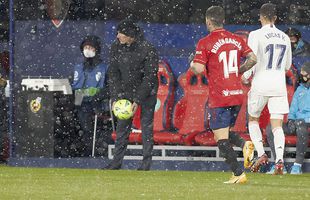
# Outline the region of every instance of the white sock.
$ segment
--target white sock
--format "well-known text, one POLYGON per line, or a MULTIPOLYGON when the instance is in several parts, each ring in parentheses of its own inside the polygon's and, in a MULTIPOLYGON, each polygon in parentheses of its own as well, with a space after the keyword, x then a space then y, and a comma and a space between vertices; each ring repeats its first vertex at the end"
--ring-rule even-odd
POLYGON ((285 138, 284 133, 282 127, 277 127, 272 130, 274 137, 274 142, 276 155, 276 159, 275 161, 276 163, 280 160, 282 160, 283 163, 283 158, 285 143, 285 138))
POLYGON ((258 157, 263 156, 261 155, 265 154, 264 148, 263 146, 262 135, 258 122, 254 121, 250 121, 249 124, 249 129, 250 137, 254 145, 258 155, 258 157))

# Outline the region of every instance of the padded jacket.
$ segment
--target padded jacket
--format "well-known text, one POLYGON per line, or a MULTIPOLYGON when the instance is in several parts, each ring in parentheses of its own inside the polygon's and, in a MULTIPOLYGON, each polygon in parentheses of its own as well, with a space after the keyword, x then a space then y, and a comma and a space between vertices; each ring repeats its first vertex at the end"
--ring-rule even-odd
POLYGON ((130 45, 120 44, 117 39, 111 46, 110 53, 110 57, 108 71, 108 83, 111 97, 113 101, 124 98, 137 103, 140 104, 145 101, 148 97, 152 96, 156 97, 158 86, 157 71, 158 73, 158 55, 156 49, 148 42, 142 37, 142 36, 130 45))
POLYGON ((305 120, 306 123, 310 123, 310 88, 305 87, 302 83, 297 89, 294 94, 292 102, 290 106, 290 110, 288 115, 288 119, 292 119, 296 120, 297 119, 301 119, 305 120))

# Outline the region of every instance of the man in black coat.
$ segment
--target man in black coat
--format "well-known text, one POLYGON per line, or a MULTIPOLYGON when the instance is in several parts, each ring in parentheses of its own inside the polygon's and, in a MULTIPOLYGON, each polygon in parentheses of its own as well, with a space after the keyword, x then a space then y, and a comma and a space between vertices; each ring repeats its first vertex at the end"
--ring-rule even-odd
MULTIPOLYGON (((154 112, 156 101, 156 97, 158 86, 157 71, 158 73, 158 55, 156 50, 149 42, 144 39, 142 30, 137 24, 130 20, 126 19, 117 24, 117 40, 111 45, 110 60, 110 65, 108 69, 109 85, 110 92, 113 104, 112 108, 118 99, 127 99, 131 101, 133 105, 131 110, 135 113, 139 104, 141 107, 141 118, 143 149, 143 160, 141 165, 137 170, 149 170, 151 165, 153 144, 153 128, 154 112)), ((132 119, 127 120, 118 120, 116 131, 117 136, 115 145, 114 158, 112 162, 105 169, 120 169, 127 148, 129 135, 131 131, 132 119)))

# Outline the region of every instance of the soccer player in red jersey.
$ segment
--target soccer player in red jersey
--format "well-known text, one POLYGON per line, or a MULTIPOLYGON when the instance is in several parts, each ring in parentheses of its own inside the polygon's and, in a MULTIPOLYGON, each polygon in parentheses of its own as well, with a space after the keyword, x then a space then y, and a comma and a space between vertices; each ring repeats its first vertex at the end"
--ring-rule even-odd
MULTIPOLYGON (((223 8, 218 6, 212 6, 206 10, 206 24, 210 34, 199 40, 197 45, 194 59, 191 68, 195 73, 200 73, 206 69, 207 69, 207 76, 209 84, 209 92, 210 123, 210 127, 214 133, 214 137, 217 142, 219 149, 226 161, 230 166, 233 172, 232 178, 228 181, 223 183, 245 183, 247 179, 243 169, 238 163, 236 154, 229 139, 230 133, 230 129, 234 124, 242 103, 244 95, 242 89, 241 74, 251 68, 256 64, 256 56, 248 46, 243 39, 224 29, 223 26, 225 18, 225 14, 223 8), (240 66, 240 58, 245 57, 246 61, 240 66)), ((249 142, 245 157, 253 154, 254 147, 253 143, 249 142)))

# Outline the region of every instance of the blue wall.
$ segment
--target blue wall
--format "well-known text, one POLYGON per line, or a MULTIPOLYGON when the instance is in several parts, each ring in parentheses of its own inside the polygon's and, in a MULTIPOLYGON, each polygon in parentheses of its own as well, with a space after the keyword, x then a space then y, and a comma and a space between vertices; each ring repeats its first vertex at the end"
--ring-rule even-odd
MULTIPOLYGON (((94 34, 99 36, 103 39, 102 55, 106 61, 109 47, 116 35, 116 22, 111 21, 107 22, 71 21, 65 21, 58 29, 49 21, 15 21, 15 80, 18 85, 22 76, 51 76, 57 78, 65 78, 71 76, 73 72, 73 68, 74 64, 82 61, 82 55, 79 47, 82 40, 87 34, 94 34)), ((182 73, 186 71, 188 67, 188 57, 190 53, 194 51, 196 43, 199 39, 207 34, 205 25, 190 24, 186 25, 182 24, 141 24, 145 31, 145 37, 155 45, 159 52, 161 58, 169 62, 176 78, 182 73)), ((243 30, 254 30, 260 26, 229 26, 224 27, 230 31, 243 30)), ((310 26, 294 26, 301 30, 303 37, 310 42, 310 26)), ((289 26, 279 26, 283 31, 289 26)), ((181 93, 177 91, 177 98, 181 93)))
MULTIPOLYGON (((17 21, 15 24, 15 61, 16 73, 22 75, 66 77, 72 74, 72 68, 74 64, 82 60, 82 56, 79 49, 80 44, 85 35, 90 34, 95 34, 101 37, 103 41, 103 51, 102 55, 106 58, 109 46, 115 38, 116 32, 116 22, 107 22, 67 21, 59 28, 55 28, 50 21, 17 21)), ((170 64, 176 77, 187 69, 187 59, 189 54, 195 49, 195 45, 200 38, 207 34, 205 25, 161 24, 141 24, 145 31, 145 37, 153 43, 157 48, 160 54, 161 58, 166 59, 170 64)), ((229 31, 244 30, 254 30, 259 26, 225 26, 229 31)), ((301 31, 305 39, 310 41, 310 27, 302 26, 297 26, 301 31)), ((288 26, 280 26, 284 31, 288 26)))

